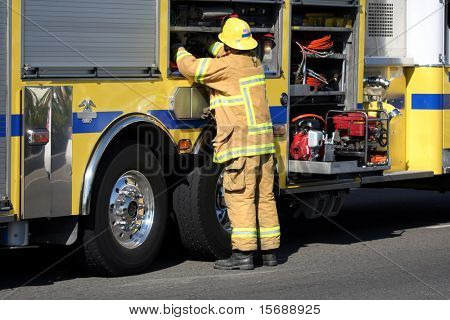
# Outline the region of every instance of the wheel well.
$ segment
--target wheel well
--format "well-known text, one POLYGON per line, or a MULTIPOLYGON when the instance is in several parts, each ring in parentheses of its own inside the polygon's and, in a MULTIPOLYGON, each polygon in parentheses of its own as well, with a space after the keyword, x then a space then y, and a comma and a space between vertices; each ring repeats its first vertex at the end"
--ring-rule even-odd
POLYGON ((117 149, 126 145, 138 143, 143 145, 153 152, 160 161, 162 166, 164 176, 166 177, 172 174, 174 167, 171 163, 176 163, 179 156, 178 153, 177 148, 170 136, 158 127, 149 123, 142 123, 138 122, 128 126, 119 132, 108 145, 100 161, 100 163, 109 158, 117 149))
POLYGON ((94 186, 98 183, 98 179, 102 176, 101 171, 105 163, 114 156, 118 149, 130 144, 140 143, 148 147, 160 161, 164 178, 170 177, 175 167, 174 163, 178 163, 179 156, 176 145, 169 132, 157 121, 147 116, 137 114, 122 118, 112 124, 99 140, 86 168, 84 175, 83 187, 81 193, 81 215, 88 215, 91 207, 91 197, 94 186))

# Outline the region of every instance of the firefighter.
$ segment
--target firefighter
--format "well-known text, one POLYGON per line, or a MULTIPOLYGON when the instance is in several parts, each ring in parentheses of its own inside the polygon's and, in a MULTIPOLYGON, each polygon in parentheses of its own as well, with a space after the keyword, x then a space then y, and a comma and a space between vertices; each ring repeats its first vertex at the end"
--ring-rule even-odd
POLYGON ((273 190, 274 182, 275 151, 272 126, 266 93, 265 76, 263 68, 254 51, 259 44, 253 37, 248 23, 236 17, 230 17, 224 24, 218 41, 208 48, 213 58, 196 58, 182 47, 177 50, 176 59, 179 70, 189 80, 208 86, 211 90, 210 101, 210 110, 214 112, 217 126, 217 134, 213 142, 215 151, 214 161, 225 165, 223 184, 225 191, 225 198, 232 227, 231 241, 233 251, 229 259, 215 261, 214 268, 224 270, 254 270, 254 254, 260 247, 263 265, 270 266, 278 265, 275 250, 280 246, 280 228, 273 190))

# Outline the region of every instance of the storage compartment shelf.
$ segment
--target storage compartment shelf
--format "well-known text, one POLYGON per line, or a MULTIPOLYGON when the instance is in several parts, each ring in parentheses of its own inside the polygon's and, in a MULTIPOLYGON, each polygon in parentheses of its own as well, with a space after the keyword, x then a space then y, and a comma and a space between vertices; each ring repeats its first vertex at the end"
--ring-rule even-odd
MULTIPOLYGON (((179 0, 170 0, 169 43, 181 43, 189 52, 197 58, 211 57, 205 44, 215 39, 222 30, 221 26, 223 18, 231 14, 236 14, 248 23, 255 39, 259 45, 255 50, 256 56, 261 60, 266 76, 271 77, 279 77, 281 72, 281 35, 280 28, 282 24, 282 5, 285 1, 275 0, 256 1, 247 0, 238 1, 233 0, 223 1, 179 0)), ((176 62, 170 55, 168 73, 169 77, 174 79, 183 77, 177 72, 176 62)))
MULTIPOLYGON (((341 154, 339 148, 341 141, 346 139, 348 135, 339 136, 331 126, 333 120, 328 117, 330 110, 335 110, 336 113, 354 109, 356 102, 355 85, 356 73, 352 67, 357 57, 358 49, 355 45, 359 36, 358 0, 291 0, 291 19, 290 82, 289 93, 290 97, 289 120, 289 145, 288 180, 299 181, 306 179, 333 179, 332 175, 344 175, 349 178, 362 173, 379 174, 389 168, 389 161, 376 158, 377 153, 366 151, 369 147, 365 148, 363 153, 341 154)), ((348 142, 349 150, 360 151, 360 147, 352 149, 352 143, 359 143, 362 137, 348 142)))
POLYGON ((389 165, 376 166, 370 167, 359 167, 357 161, 349 161, 327 162, 301 161, 295 160, 289 160, 289 172, 295 173, 312 174, 319 174, 328 175, 363 172, 380 171, 391 169, 389 165))
POLYGON ((356 0, 304 0, 293 0, 292 2, 292 6, 316 6, 337 7, 347 7, 354 8, 358 7, 360 1, 356 0))
POLYGON ((290 88, 290 95, 293 96, 344 96, 346 92, 342 91, 313 91, 309 85, 291 85, 290 88))
POLYGON ((345 54, 335 53, 334 54, 324 57, 320 57, 313 54, 306 54, 306 57, 309 59, 333 59, 344 60, 346 59, 346 55, 345 54))
POLYGON ((350 33, 354 30, 352 28, 340 27, 329 27, 309 26, 292 26, 292 31, 307 32, 343 32, 350 33))
MULTIPOLYGON (((230 0, 226 1, 222 0, 190 0, 188 1, 197 2, 218 2, 222 3, 226 2, 239 3, 258 4, 282 4, 286 1, 282 0, 230 0)), ((187 0, 171 0, 174 2, 184 2, 187 0)))
MULTIPOLYGON (((171 26, 169 31, 176 32, 195 32, 216 33, 220 33, 222 28, 218 27, 213 27, 193 26, 171 26)), ((253 33, 275 33, 274 28, 261 28, 255 27, 251 29, 253 33)))
MULTIPOLYGON (((171 71, 169 70, 168 74, 169 78, 176 80, 181 79, 185 79, 185 77, 178 71, 171 71)), ((268 79, 269 78, 277 77, 277 73, 274 71, 265 71, 265 75, 268 79)))

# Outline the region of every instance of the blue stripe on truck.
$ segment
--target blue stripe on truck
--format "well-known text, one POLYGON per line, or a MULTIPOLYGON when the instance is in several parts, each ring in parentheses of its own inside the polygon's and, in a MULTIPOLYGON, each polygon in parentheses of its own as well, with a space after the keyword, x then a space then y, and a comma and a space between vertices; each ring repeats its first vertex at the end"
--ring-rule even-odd
MULTIPOLYGON (((181 120, 177 119, 175 115, 172 111, 168 110, 150 110, 148 113, 156 118, 160 121, 169 129, 198 129, 204 127, 207 123, 207 121, 198 119, 192 120, 181 120)), ((270 109, 270 113, 272 120, 273 124, 287 124, 287 108, 283 106, 271 106, 270 109)))
MULTIPOLYGON (((97 112, 97 118, 93 119, 91 123, 87 124, 83 123, 82 120, 77 118, 77 113, 73 113, 72 122, 73 120, 73 128, 72 130, 74 134, 93 133, 97 133, 101 132, 113 121, 118 117, 124 113, 120 112, 97 112)), ((204 127, 208 121, 202 120, 180 120, 176 119, 174 114, 169 110, 152 110, 148 113, 159 120, 169 129, 196 129, 204 127)), ((269 108, 273 124, 287 124, 287 108, 283 106, 274 106, 269 108)), ((22 115, 16 114, 11 115, 11 136, 23 136, 22 123, 22 115)), ((0 137, 6 137, 6 115, 0 115, 0 137)))
POLYGON ((117 118, 123 114, 123 112, 117 111, 110 112, 96 112, 97 117, 92 119, 91 123, 83 123, 82 120, 78 118, 78 113, 73 113, 73 126, 72 130, 73 134, 94 133, 99 133, 103 131, 107 126, 117 118))
POLYGON ((274 124, 286 124, 287 122, 287 107, 283 106, 273 106, 271 107, 270 108, 270 113, 273 125, 274 124))
POLYGON ((446 110, 450 109, 450 94, 412 94, 412 98, 411 102, 413 110, 446 110))
POLYGON ((156 118, 163 123, 164 126, 168 129, 196 129, 204 127, 208 122, 205 120, 182 120, 176 119, 175 115, 172 111, 168 110, 151 110, 147 113, 152 116, 156 118))
MULTIPOLYGON (((15 114, 11 115, 11 136, 21 136, 23 135, 22 124, 22 115, 18 114, 15 114)), ((5 132, 6 134, 6 129, 5 132)))

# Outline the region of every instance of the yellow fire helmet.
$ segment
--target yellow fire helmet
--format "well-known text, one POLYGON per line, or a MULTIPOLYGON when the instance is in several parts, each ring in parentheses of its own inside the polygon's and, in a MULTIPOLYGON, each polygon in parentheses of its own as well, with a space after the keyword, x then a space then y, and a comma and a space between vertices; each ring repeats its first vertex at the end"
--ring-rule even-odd
POLYGON ((258 42, 253 38, 249 24, 243 20, 236 18, 229 18, 225 23, 219 36, 220 41, 231 48, 238 50, 253 50, 258 46, 258 42))

